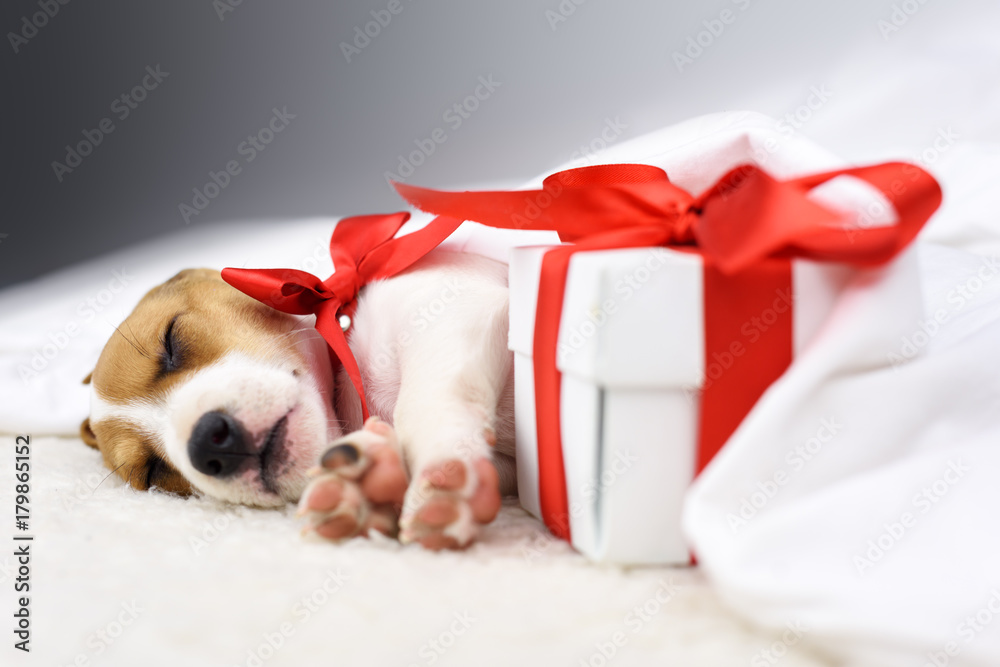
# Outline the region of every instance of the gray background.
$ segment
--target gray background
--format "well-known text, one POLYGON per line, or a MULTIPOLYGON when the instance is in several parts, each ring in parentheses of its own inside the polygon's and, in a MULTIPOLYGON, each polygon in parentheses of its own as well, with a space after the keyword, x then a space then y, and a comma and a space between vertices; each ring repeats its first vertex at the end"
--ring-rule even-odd
MULTIPOLYGON (((389 0, 346 2, 244 0, 222 17, 209 1, 71 0, 14 54, 8 33, 22 30, 22 17, 40 12, 38 3, 6 0, 0 13, 3 90, 0 285, 10 284, 143 239, 176 232, 186 226, 177 208, 231 159, 241 160, 242 170, 191 224, 204 226, 219 220, 397 211, 403 204, 386 185, 383 174, 440 126, 448 137, 408 181, 438 187, 518 182, 561 163, 600 136, 609 118, 625 125, 616 142, 700 114, 746 107, 779 117, 807 101, 811 86, 830 85, 842 120, 852 100, 893 85, 893 68, 923 48, 942 60, 938 38, 974 26, 981 1, 953 0, 923 4, 898 33, 885 38, 878 26, 899 1, 719 0, 691 3, 626 0, 468 2, 461 0, 400 0, 402 10, 348 63, 341 49, 389 0), (107 116, 116 127, 75 170, 58 183, 51 164, 107 116), (251 164, 237 153, 237 145, 268 123, 275 106, 297 117, 251 164), (142 80, 147 64, 170 74, 124 121, 111 112, 111 103, 142 80), (447 125, 442 113, 476 90, 478 76, 490 77, 501 84, 458 129, 447 125), (681 51, 725 9, 736 18, 681 72, 671 54, 681 51), (844 62, 855 62, 851 80, 843 78, 844 62), (561 5, 568 17, 552 24, 561 5)), ((860 160, 869 149, 928 144, 936 128, 956 121, 969 97, 927 119, 902 108, 897 122, 867 125, 863 104, 855 111, 858 133, 833 148, 860 160)), ((822 108, 802 131, 821 141, 825 132, 822 108)), ((998 139, 994 127, 963 127, 963 138, 998 139)))

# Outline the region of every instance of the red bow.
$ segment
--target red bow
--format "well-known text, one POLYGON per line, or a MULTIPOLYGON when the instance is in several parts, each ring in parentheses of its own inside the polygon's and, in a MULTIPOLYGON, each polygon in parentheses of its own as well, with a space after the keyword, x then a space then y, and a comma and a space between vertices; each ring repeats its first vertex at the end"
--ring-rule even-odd
POLYGON ((578 243, 582 240, 642 241, 641 245, 691 245, 727 274, 735 273, 766 257, 795 257, 868 266, 884 263, 906 246, 941 202, 941 191, 936 181, 924 170, 903 162, 837 170, 780 182, 751 164, 736 167, 697 198, 671 183, 662 168, 638 164, 601 165, 568 170, 548 176, 539 191, 443 192, 395 182, 394 187, 408 201, 422 210, 502 228, 558 231, 562 240, 578 243), (893 226, 844 229, 842 215, 808 199, 808 191, 838 176, 852 176, 870 183, 890 200, 900 217, 893 226))
MULTIPOLYGON (((733 342, 742 340, 741 326, 770 305, 776 290, 791 289, 791 257, 873 266, 888 261, 911 241, 941 202, 941 191, 935 179, 918 167, 900 162, 840 170, 779 182, 752 165, 737 167, 697 198, 670 183, 664 170, 646 165, 606 165, 562 171, 545 179, 542 190, 456 193, 431 190, 399 183, 393 184, 403 197, 422 210, 501 228, 555 230, 574 245, 554 249, 544 254, 533 344, 540 495, 543 517, 555 534, 569 539, 569 517, 559 420, 561 376, 555 361, 569 258, 578 251, 663 245, 701 254, 704 268, 706 377, 710 375, 710 361, 731 352, 733 342), (894 205, 898 220, 894 226, 844 228, 843 216, 808 199, 809 190, 838 176, 854 176, 876 187, 894 205)), ((767 387, 782 374, 792 360, 792 317, 784 317, 738 356, 732 367, 702 391, 697 466, 699 472, 715 455, 767 387)))
POLYGON ((330 252, 335 272, 325 281, 307 272, 291 269, 252 269, 224 268, 222 278, 235 288, 280 311, 298 315, 315 314, 316 327, 348 374, 360 398, 364 419, 369 416, 361 374, 347 341, 340 317, 353 315, 359 290, 369 282, 398 274, 439 245, 461 224, 461 220, 439 217, 420 230, 395 239, 395 234, 410 217, 406 212, 384 215, 356 216, 342 219, 337 223, 331 238, 330 252))

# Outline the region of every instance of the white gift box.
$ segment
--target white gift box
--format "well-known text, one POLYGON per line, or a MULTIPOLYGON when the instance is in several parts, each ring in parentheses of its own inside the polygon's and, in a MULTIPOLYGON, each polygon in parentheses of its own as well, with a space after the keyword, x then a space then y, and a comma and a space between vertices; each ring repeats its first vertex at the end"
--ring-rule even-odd
MULTIPOLYGON (((634 564, 688 564, 691 554, 681 531, 682 502, 694 476, 700 389, 705 374, 702 269, 699 256, 660 247, 575 253, 570 264, 559 333, 558 369, 562 372, 560 421, 572 545, 594 561, 634 564)), ((510 258, 510 348, 515 354, 515 397, 518 483, 521 506, 540 518, 532 344, 542 256, 552 246, 515 248, 510 258)), ((820 332, 848 283, 879 281, 887 268, 861 272, 842 265, 796 260, 792 261, 792 295, 776 295, 775 309, 787 311, 781 303, 791 297, 795 356, 820 332)), ((905 253, 892 263, 892 272, 908 274, 913 282, 897 278, 901 308, 887 323, 867 323, 885 345, 872 344, 872 358, 861 363, 886 365, 885 350, 898 341, 896 333, 916 330, 922 312, 916 262, 905 253)), ((754 323, 748 323, 746 344, 752 344, 754 323)), ((762 323, 780 315, 764 312, 762 323)))

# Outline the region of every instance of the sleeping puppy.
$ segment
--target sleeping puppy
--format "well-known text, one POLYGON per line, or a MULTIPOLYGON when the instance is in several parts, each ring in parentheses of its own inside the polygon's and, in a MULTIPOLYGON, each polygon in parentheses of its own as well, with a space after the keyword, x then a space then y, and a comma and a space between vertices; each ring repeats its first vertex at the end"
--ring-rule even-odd
POLYGON ((433 549, 466 547, 499 510, 501 495, 515 493, 512 358, 506 346, 508 303, 506 265, 479 256, 437 250, 398 276, 363 288, 347 335, 364 380, 371 417, 364 424, 358 396, 345 371, 332 365, 326 343, 313 327, 313 317, 288 316, 226 285, 216 270, 185 270, 149 292, 108 341, 88 382, 91 388, 91 413, 81 426, 82 440, 101 451, 106 465, 137 490, 156 488, 182 495, 201 493, 229 502, 274 508, 297 501, 310 529, 326 539, 343 539, 374 529, 433 549))

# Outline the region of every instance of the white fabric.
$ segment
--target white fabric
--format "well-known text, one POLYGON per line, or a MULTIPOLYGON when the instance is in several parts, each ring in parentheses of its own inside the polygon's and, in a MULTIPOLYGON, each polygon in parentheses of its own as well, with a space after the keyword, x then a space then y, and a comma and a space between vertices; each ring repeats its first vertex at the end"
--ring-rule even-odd
POLYGON ((946 168, 940 171, 949 201, 924 239, 963 241, 987 254, 975 254, 924 242, 920 249, 927 321, 886 346, 857 325, 862 318, 880 318, 893 307, 890 290, 857 289, 848 296, 854 316, 835 319, 778 383, 774 384, 689 494, 685 523, 702 565, 730 603, 760 623, 776 627, 793 620, 805 624, 812 639, 852 664, 919 665, 924 661, 978 665, 1000 665, 1000 545, 994 513, 1000 499, 996 477, 1000 467, 1000 282, 1000 256, 994 254, 1000 231, 997 153, 988 147, 956 154, 954 186, 946 168), (882 368, 859 366, 856 359, 871 353, 904 357, 919 348, 925 353, 908 363, 882 368), (810 460, 789 452, 806 445, 815 451, 810 460), (819 432, 824 420, 836 420, 835 434, 819 432), (785 484, 774 484, 777 472, 787 473, 785 484), (830 441, 808 444, 819 434, 830 441))

